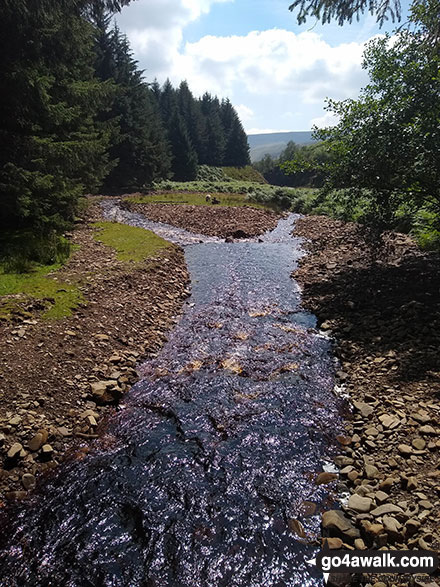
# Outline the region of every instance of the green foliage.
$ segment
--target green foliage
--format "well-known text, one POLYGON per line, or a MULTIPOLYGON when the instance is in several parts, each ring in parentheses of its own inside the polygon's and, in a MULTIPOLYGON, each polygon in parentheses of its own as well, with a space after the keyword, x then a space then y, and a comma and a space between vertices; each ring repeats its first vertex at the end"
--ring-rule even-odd
POLYGON ((0 115, 0 188, 1 208, 0 227, 30 227, 41 232, 49 232, 53 229, 62 230, 73 218, 77 199, 83 191, 96 189, 110 168, 107 152, 110 139, 109 127, 97 122, 97 114, 106 108, 113 94, 112 85, 98 82, 93 73, 93 29, 83 18, 75 3, 61 3, 51 0, 40 3, 27 0, 4 4, 0 26, 0 88, 3 103, 0 115))
POLYGON ((116 163, 105 181, 105 188, 112 190, 128 190, 150 185, 154 179, 167 176, 170 169, 170 158, 169 147, 154 95, 142 78, 143 71, 139 70, 133 57, 126 37, 116 27, 108 32, 109 18, 105 13, 99 13, 94 16, 97 30, 96 51, 97 51, 96 72, 100 79, 104 81, 110 80, 116 87, 116 94, 112 107, 106 115, 106 119, 116 121, 117 131, 113 136, 113 143, 109 151, 111 159, 116 163))
POLYGON ((107 222, 93 223, 98 230, 94 235, 95 239, 116 250, 118 259, 125 262, 141 262, 153 255, 160 250, 169 246, 169 242, 159 237, 152 232, 144 229, 117 223, 107 222))
POLYGON ((358 21, 360 16, 367 11, 376 16, 377 21, 382 26, 384 22, 391 18, 393 22, 401 19, 401 13, 400 0, 339 0, 330 2, 325 0, 296 0, 289 6, 289 10, 292 11, 299 7, 297 18, 299 24, 303 24, 309 18, 315 18, 319 20, 324 24, 337 19, 339 26, 347 22, 351 23, 354 16, 358 21))
POLYGON ((66 239, 57 235, 55 231, 47 234, 36 233, 29 230, 4 231, 0 238, 0 261, 5 272, 20 273, 30 272, 37 265, 45 265, 50 266, 58 263, 63 264, 70 255, 71 251, 70 242, 66 239))
POLYGON ((268 154, 260 161, 253 164, 254 168, 263 174, 266 180, 270 183, 276 185, 296 187, 320 187, 324 181, 325 167, 332 155, 330 151, 324 143, 317 143, 310 145, 298 145, 290 141, 277 159, 273 158, 268 154))
POLYGON ((327 167, 328 177, 324 191, 342 190, 347 201, 353 202, 367 197, 369 213, 376 223, 386 226, 394 226, 403 207, 414 213, 422 208, 440 217, 440 168, 439 161, 440 127, 440 54, 437 30, 438 19, 432 29, 432 14, 438 15, 438 0, 427 0, 422 3, 424 10, 417 10, 419 5, 414 5, 411 23, 414 28, 400 31, 392 43, 388 37, 371 41, 364 56, 364 67, 369 70, 370 82, 363 91, 359 100, 329 101, 328 108, 340 118, 339 124, 332 128, 316 131, 317 136, 325 141, 333 156, 327 167))
POLYGON ((239 181, 245 181, 258 183, 262 184, 266 184, 267 182, 261 173, 249 164, 244 167, 223 167, 222 169, 225 176, 232 179, 239 181))

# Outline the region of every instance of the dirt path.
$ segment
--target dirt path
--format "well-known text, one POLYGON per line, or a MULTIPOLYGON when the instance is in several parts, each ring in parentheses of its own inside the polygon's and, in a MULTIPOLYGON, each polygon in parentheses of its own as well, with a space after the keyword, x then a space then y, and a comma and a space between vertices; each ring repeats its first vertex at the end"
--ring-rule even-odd
MULTIPOLYGON (((294 276, 303 286, 303 304, 318 316, 322 328, 335 338, 335 350, 340 362, 339 380, 348 394, 354 415, 347 422, 345 436, 340 438, 341 454, 336 460, 339 467, 339 489, 348 488, 351 496, 344 512, 359 534, 356 541, 337 529, 331 513, 323 520, 324 532, 359 548, 372 547, 439 549, 440 489, 440 356, 440 261, 438 255, 422 253, 407 236, 386 234, 379 249, 370 241, 368 233, 359 226, 317 216, 302 218, 296 225, 295 235, 307 238, 309 253, 294 276)), ((400 583, 394 579, 389 585, 409 585, 408 578, 400 583)))
POLYGON ((36 304, 30 304, 31 317, 16 316, 13 322, 0 322, 0 442, 2 457, 0 464, 0 498, 23 498, 41 473, 56 466, 68 449, 95 437, 104 418, 122 396, 137 379, 136 365, 141 359, 157 352, 166 338, 167 332, 174 323, 186 296, 188 276, 182 250, 172 244, 134 268, 117 260, 114 250, 93 239, 94 230, 89 221, 100 220, 99 207, 91 208, 87 221, 79 225, 72 235, 73 243, 80 246, 56 277, 65 282, 81 282, 81 290, 86 302, 69 318, 53 321, 43 320, 36 304))

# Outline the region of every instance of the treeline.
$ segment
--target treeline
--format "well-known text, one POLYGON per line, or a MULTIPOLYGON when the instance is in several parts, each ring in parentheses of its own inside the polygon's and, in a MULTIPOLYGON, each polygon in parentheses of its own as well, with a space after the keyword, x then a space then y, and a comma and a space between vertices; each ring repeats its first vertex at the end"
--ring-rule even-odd
POLYGON ((2 98, 0 111, 0 227, 11 229, 24 228, 42 234, 65 229, 74 218, 78 200, 82 194, 101 190, 118 191, 149 186, 154 180, 172 177, 179 180, 194 179, 199 164, 245 166, 249 161, 249 150, 246 136, 238 116, 230 102, 206 94, 200 99, 195 99, 185 81, 176 89, 167 81, 162 88, 157 82, 148 84, 133 57, 127 38, 111 24, 113 14, 130 0, 3 0, 2 18, 0 22, 0 87, 2 98))
POLYGON ((328 148, 322 143, 318 143, 310 145, 299 145, 292 141, 289 142, 278 158, 274 158, 270 154, 266 154, 260 161, 253 163, 253 167, 261 173, 268 182, 273 185, 295 187, 322 187, 325 180, 324 165, 328 163, 331 156, 328 148), (286 162, 289 162, 289 171, 286 173, 283 167, 286 162))

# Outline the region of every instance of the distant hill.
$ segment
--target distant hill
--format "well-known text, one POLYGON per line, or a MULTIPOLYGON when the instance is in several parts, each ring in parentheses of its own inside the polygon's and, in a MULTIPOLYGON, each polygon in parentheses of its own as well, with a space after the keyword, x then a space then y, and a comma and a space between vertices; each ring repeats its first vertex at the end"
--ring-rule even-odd
POLYGON ((310 144, 316 142, 312 137, 312 131, 294 131, 292 132, 285 132, 262 134, 258 134, 248 135, 248 141, 250 148, 250 153, 251 161, 253 162, 261 160, 265 154, 269 154, 273 157, 278 157, 285 148, 288 142, 292 141, 300 145, 310 144))

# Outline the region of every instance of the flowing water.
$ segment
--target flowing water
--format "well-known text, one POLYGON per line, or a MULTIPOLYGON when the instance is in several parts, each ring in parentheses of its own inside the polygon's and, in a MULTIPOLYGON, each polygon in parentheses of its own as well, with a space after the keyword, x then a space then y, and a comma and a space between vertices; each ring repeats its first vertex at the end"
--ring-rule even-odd
MULTIPOLYGON (((141 380, 126 396, 122 407, 110 422, 106 433, 85 457, 64 464, 53 478, 13 515, 0 549, 0 586, 229 587, 322 586, 322 577, 306 561, 317 551, 316 540, 319 534, 319 512, 328 498, 325 488, 316 486, 312 480, 332 452, 333 438, 339 425, 338 402, 333 393, 333 365, 328 341, 315 330, 315 318, 300 308, 300 290, 290 276, 301 254, 299 242, 290 235, 295 217, 289 216, 260 241, 225 243, 162 225, 168 239, 185 244, 204 241, 184 247, 192 281, 192 295, 176 328, 158 356, 141 367, 141 380), (302 521, 305 534, 298 537, 291 519, 302 521)), ((106 214, 136 225, 152 227, 149 221, 106 204, 106 214)))

